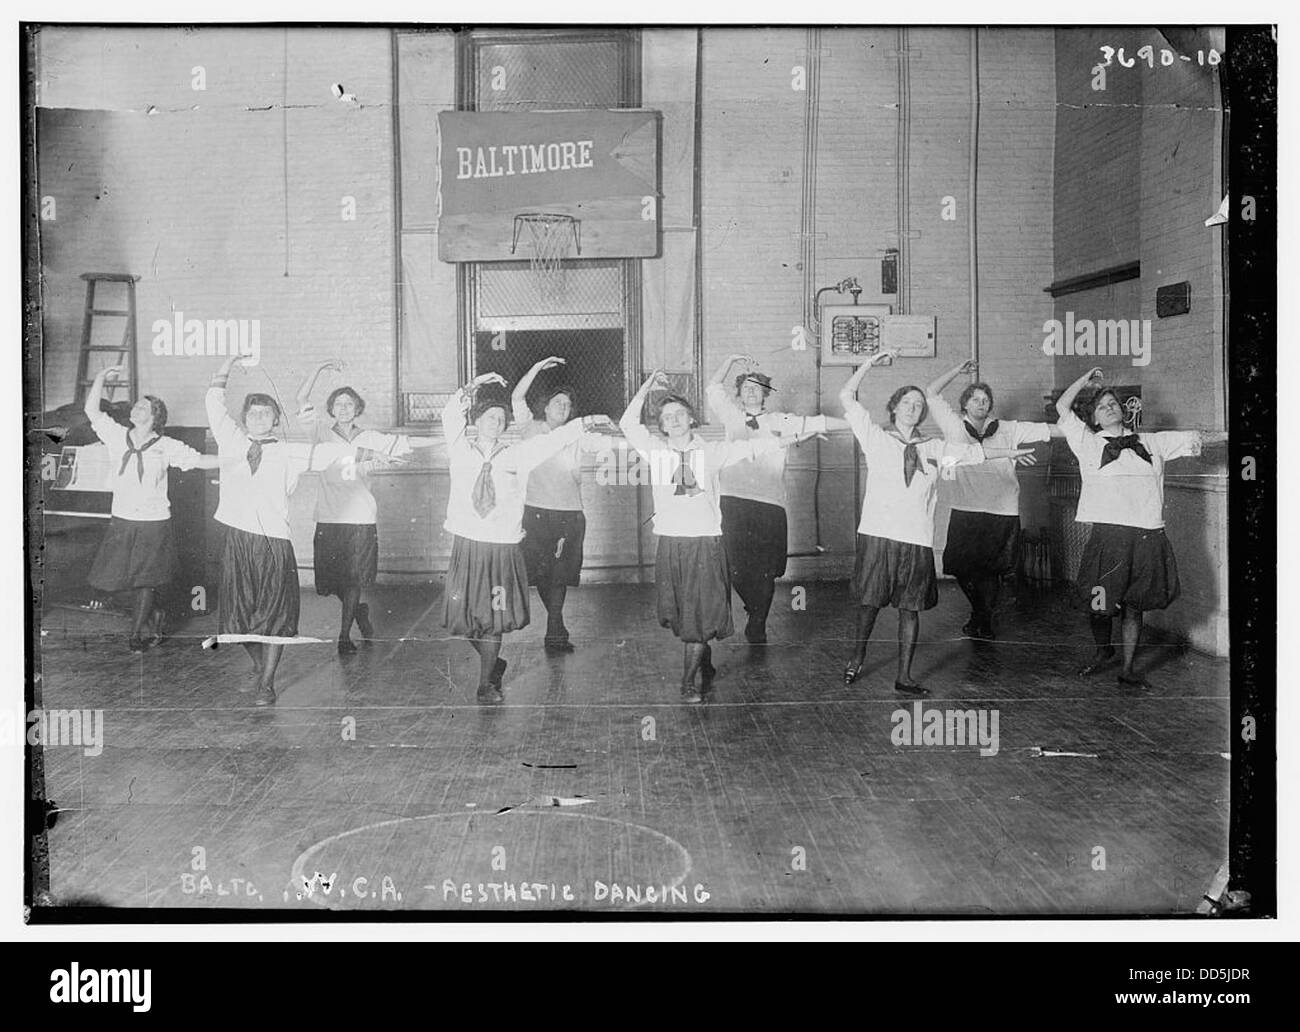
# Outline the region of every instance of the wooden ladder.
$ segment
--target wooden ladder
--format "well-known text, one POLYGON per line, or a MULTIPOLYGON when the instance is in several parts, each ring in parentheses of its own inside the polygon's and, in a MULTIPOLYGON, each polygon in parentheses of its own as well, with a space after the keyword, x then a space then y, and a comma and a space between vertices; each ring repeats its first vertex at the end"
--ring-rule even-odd
POLYGON ((105 392, 111 400, 122 400, 113 397, 117 391, 124 389, 128 391, 128 399, 132 404, 138 399, 137 370, 137 333, 135 284, 141 277, 123 273, 83 273, 80 278, 87 282, 75 396, 75 403, 79 406, 84 403, 88 389, 95 379, 90 364, 91 352, 113 352, 117 357, 111 364, 125 367, 125 378, 121 377, 105 385, 105 392), (96 317, 125 318, 120 344, 93 344, 93 322, 96 317), (97 308, 95 302, 97 285, 108 282, 125 284, 127 305, 125 309, 97 308))

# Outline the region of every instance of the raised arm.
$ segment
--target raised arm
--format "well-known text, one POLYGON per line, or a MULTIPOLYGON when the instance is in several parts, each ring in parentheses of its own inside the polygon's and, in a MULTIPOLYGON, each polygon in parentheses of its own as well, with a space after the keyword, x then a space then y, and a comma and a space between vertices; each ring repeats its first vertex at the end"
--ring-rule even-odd
POLYGON ((342 372, 344 365, 341 361, 336 360, 322 363, 304 379, 297 392, 296 399, 299 410, 307 405, 316 382, 320 375, 327 370, 342 372))
POLYGON ((110 375, 117 376, 121 371, 119 366, 111 366, 98 371, 87 393, 83 408, 86 416, 93 423, 102 415, 101 402, 105 382, 110 375))
POLYGON ((857 400, 856 393, 862 381, 872 366, 891 360, 899 353, 892 349, 878 352, 862 363, 849 378, 841 389, 839 395, 840 402, 847 414, 854 412, 866 414, 866 409, 857 400))
POLYGON ((757 364, 752 357, 744 354, 735 353, 726 357, 716 370, 710 380, 708 384, 723 384, 728 378, 732 368, 737 363, 743 363, 753 369, 757 364))
POLYGON ((959 375, 965 373, 978 374, 978 365, 972 360, 968 360, 942 374, 929 383, 925 390, 927 397, 936 397, 959 375))
POLYGON ((242 363, 242 357, 234 354, 226 360, 213 376, 205 397, 205 408, 210 428, 219 446, 225 445, 229 447, 240 432, 238 426, 230 416, 226 404, 225 395, 229 377, 235 365, 242 363))
POLYGON ((1103 375, 1100 367, 1094 367, 1080 377, 1062 392, 1056 403, 1056 408, 1059 416, 1063 418, 1072 413, 1075 400, 1084 387, 1094 382, 1099 386, 1103 381, 1103 375))
POLYGON ((469 383, 455 391, 441 412, 443 436, 447 443, 451 444, 462 436, 466 429, 468 414, 475 390, 485 383, 493 382, 503 386, 507 385, 504 377, 496 373, 488 373, 477 376, 469 383))
POLYGON ((649 393, 657 386, 668 387, 668 381, 665 371, 659 368, 650 375, 631 399, 619 422, 619 426, 623 434, 635 449, 644 453, 653 442, 649 430, 640 422, 640 416, 649 393))
POLYGON ((513 417, 516 422, 523 423, 530 421, 533 415, 527 403, 527 394, 539 373, 544 370, 553 368, 566 364, 566 359, 556 356, 551 356, 534 364, 528 372, 521 378, 512 394, 512 407, 513 417))

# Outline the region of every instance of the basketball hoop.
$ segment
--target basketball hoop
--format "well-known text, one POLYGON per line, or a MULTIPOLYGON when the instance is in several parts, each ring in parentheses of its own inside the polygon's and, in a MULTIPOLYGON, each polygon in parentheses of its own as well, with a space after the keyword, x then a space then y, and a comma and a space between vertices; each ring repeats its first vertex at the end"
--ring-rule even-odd
POLYGON ((570 246, 581 256, 581 221, 568 214, 533 212, 514 215, 511 254, 515 254, 519 245, 522 227, 527 227, 532 247, 529 263, 542 298, 553 300, 564 294, 565 276, 563 261, 569 257, 570 246))

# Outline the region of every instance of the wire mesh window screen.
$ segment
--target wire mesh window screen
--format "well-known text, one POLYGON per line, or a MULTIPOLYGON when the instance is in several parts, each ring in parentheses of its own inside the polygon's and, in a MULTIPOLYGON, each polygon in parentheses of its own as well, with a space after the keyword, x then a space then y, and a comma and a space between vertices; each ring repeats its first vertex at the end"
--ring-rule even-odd
POLYGON ((479 332, 475 334, 475 366, 480 373, 498 372, 513 386, 537 362, 551 356, 565 358, 565 365, 541 372, 535 382, 527 400, 534 409, 548 391, 566 385, 576 389, 574 415, 606 414, 617 421, 624 409, 624 334, 621 328, 479 332))
POLYGON ((479 45, 477 56, 478 109, 484 111, 555 110, 588 107, 612 108, 619 106, 622 65, 620 44, 614 40, 584 40, 569 42, 546 41, 479 45))
POLYGON ((623 270, 620 262, 568 260, 562 263, 563 282, 557 293, 545 291, 527 263, 484 263, 477 266, 477 331, 579 328, 623 328, 623 270))

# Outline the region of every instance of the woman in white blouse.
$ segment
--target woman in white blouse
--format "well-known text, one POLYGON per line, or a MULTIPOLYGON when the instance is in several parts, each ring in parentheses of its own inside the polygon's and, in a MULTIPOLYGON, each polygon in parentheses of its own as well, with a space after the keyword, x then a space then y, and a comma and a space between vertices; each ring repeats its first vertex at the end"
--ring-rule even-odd
POLYGON ((167 421, 167 407, 154 395, 145 395, 131 407, 129 428, 119 425, 102 410, 101 398, 105 382, 121 373, 116 365, 99 371, 87 393, 84 410, 93 430, 108 450, 112 493, 111 520, 87 578, 91 586, 106 592, 133 591, 133 619, 127 647, 138 653, 162 643, 164 611, 155 607, 155 593, 170 583, 176 572, 177 552, 171 525, 168 491, 168 469, 216 469, 217 456, 203 455, 176 439, 162 435, 167 421))
MULTIPOLYGON (((720 472, 720 500, 723 538, 727 549, 732 583, 747 612, 746 639, 751 644, 767 643, 766 622, 773 598, 776 579, 784 575, 787 562, 788 538, 784 476, 788 451, 781 450, 728 466, 720 472)), ((824 415, 800 416, 766 409, 769 396, 774 390, 770 377, 758 371, 753 357, 733 353, 718 368, 705 392, 712 415, 723 424, 728 440, 744 440, 776 434, 809 436, 847 427, 846 421, 824 415), (745 367, 735 377, 733 390, 725 382, 738 364, 745 367)))
POLYGON ((1056 402, 1060 428, 1080 465, 1081 487, 1076 522, 1092 524, 1076 580, 1076 603, 1088 613, 1096 648, 1093 657, 1079 672, 1087 677, 1113 659, 1112 619, 1120 617, 1122 656, 1118 681, 1127 687, 1150 688, 1148 681, 1133 668, 1146 611, 1164 609, 1181 593, 1176 561, 1163 529, 1163 463, 1182 457, 1199 455, 1204 444, 1225 441, 1227 434, 1192 431, 1126 433, 1123 410, 1114 391, 1103 387, 1102 369, 1094 367, 1069 386, 1056 402), (1091 383, 1099 388, 1082 406, 1087 423, 1073 410, 1081 390, 1091 383))
POLYGON ((453 635, 467 638, 481 659, 477 700, 487 703, 502 702, 501 682, 507 663, 499 657, 503 634, 526 627, 530 620, 526 566, 520 544, 524 534, 522 522, 527 478, 534 468, 579 438, 585 428, 610 421, 607 416, 587 416, 546 433, 508 446, 501 439, 509 423, 510 402, 502 392, 481 389, 488 384, 507 385, 501 375, 487 372, 453 394, 442 414, 443 433, 447 442, 450 482, 445 529, 454 536, 445 586, 442 625, 453 635), (466 431, 471 425, 477 431, 472 438, 466 431))
POLYGON ((341 618, 337 649, 340 655, 351 655, 358 649, 349 636, 354 621, 367 644, 374 634, 367 604, 361 601, 361 592, 374 584, 378 570, 377 502, 370 488, 369 475, 373 466, 390 463, 411 453, 412 449, 436 445, 435 437, 411 437, 364 430, 355 422, 365 411, 365 400, 352 386, 339 386, 328 395, 322 417, 309 399, 318 377, 327 370, 342 372, 342 361, 325 362, 303 382, 297 394, 299 420, 315 444, 354 442, 365 432, 368 450, 358 461, 351 454, 332 463, 322 471, 317 496, 313 545, 313 567, 316 592, 322 596, 337 595, 341 603, 341 618))
POLYGON ((855 651, 844 672, 845 685, 852 684, 861 674, 867 646, 880 608, 891 605, 899 610, 897 692, 912 695, 930 694, 910 676, 919 629, 919 612, 936 606, 938 596, 932 547, 937 488, 945 467, 983 462, 987 458, 1027 455, 1028 449, 1005 449, 927 438, 918 429, 928 413, 927 399, 921 388, 910 385, 897 389, 888 401, 889 426, 877 426, 854 394, 870 367, 898 355, 896 351, 881 351, 866 361, 848 380, 839 394, 846 416, 866 458, 867 474, 857 541, 855 570, 851 587, 858 609, 855 651))
MULTIPOLYGON (((1003 577, 1014 570, 1019 560, 1021 524, 1016 466, 1035 464, 1033 453, 1014 459, 1002 459, 955 469, 953 479, 942 484, 939 491, 952 507, 943 555, 944 572, 955 579, 971 606, 971 617, 962 629, 966 636, 983 640, 995 639, 994 616, 1003 577)), ((994 399, 992 387, 982 381, 969 384, 960 394, 957 415, 940 394, 959 373, 979 372, 973 362, 964 362, 927 385, 927 401, 946 440, 968 443, 986 443, 999 448, 1020 448, 1063 435, 1054 424, 992 418, 994 399)))
POLYGON ((226 389, 233 368, 247 364, 240 356, 231 356, 214 375, 204 401, 210 427, 219 449, 220 499, 214 518, 226 527, 218 605, 219 641, 239 641, 248 652, 255 671, 255 684, 245 690, 255 691, 254 706, 275 705, 275 676, 285 645, 297 641, 300 601, 297 563, 290 535, 287 502, 305 470, 321 470, 345 456, 354 460, 358 450, 379 443, 367 430, 349 442, 319 443, 285 442, 275 434, 283 415, 276 398, 256 391, 245 396, 238 422, 227 410, 226 389))
MULTIPOLYGON (((583 450, 594 451, 602 446, 602 437, 586 434, 534 468, 528 477, 523 518, 525 535, 522 545, 530 585, 535 586, 548 614, 544 646, 549 653, 566 653, 575 651, 562 615, 568 587, 579 585, 586 525, 581 490, 583 450)), ((550 383, 536 393, 530 405, 529 395, 540 373, 566 364, 564 359, 555 355, 537 362, 520 380, 511 396, 514 420, 521 425, 521 439, 527 440, 556 430, 571 421, 576 405, 576 391, 571 385, 550 383)))
POLYGON ((682 701, 695 704, 703 700, 695 681, 698 672, 707 686, 715 675, 709 642, 733 634, 730 575, 723 538, 719 494, 719 472, 724 468, 794 444, 794 436, 772 436, 719 443, 701 441, 692 430, 698 423, 688 400, 672 393, 660 401, 658 423, 667 440, 656 439, 641 422, 641 411, 652 388, 669 386, 666 374, 660 369, 651 375, 634 396, 619 422, 624 435, 648 465, 654 503, 654 531, 658 538, 655 579, 659 622, 683 641, 682 701))

